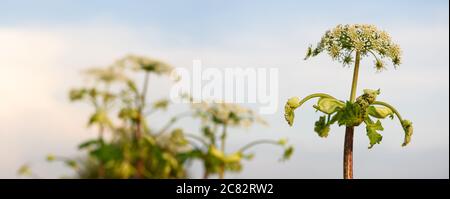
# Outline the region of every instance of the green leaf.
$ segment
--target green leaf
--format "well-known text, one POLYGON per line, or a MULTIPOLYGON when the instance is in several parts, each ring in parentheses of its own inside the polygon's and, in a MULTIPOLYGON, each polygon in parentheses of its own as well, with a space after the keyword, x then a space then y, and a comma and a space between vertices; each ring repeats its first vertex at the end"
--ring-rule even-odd
POLYGON ((64 163, 69 167, 73 169, 76 169, 78 167, 78 163, 74 160, 66 160, 64 163))
POLYGON ((83 99, 83 98, 87 92, 87 90, 85 89, 71 89, 69 93, 69 97, 71 101, 77 101, 83 99))
POLYGON ((242 158, 242 154, 239 152, 235 152, 237 153, 233 153, 229 155, 226 155, 224 158, 224 162, 227 163, 235 163, 240 162, 242 158))
POLYGON ((198 158, 199 159, 203 159, 204 157, 204 152, 199 149, 195 149, 186 152, 182 152, 177 154, 177 158, 181 161, 179 162, 184 162, 190 159, 194 159, 198 158))
POLYGON ((91 146, 94 145, 102 144, 102 141, 98 139, 91 139, 93 140, 89 140, 82 143, 78 146, 79 149, 83 149, 91 146))
POLYGON ((225 158, 225 156, 223 152, 218 149, 214 146, 210 146, 209 149, 208 154, 212 157, 217 158, 215 159, 222 160, 222 162, 225 158))
POLYGON ((304 59, 305 60, 306 60, 312 56, 313 54, 313 50, 311 44, 307 49, 306 55, 304 59))
POLYGON ((165 99, 161 99, 163 100, 159 100, 153 103, 153 108, 155 109, 159 109, 166 110, 169 104, 169 100, 165 99))
POLYGON ((134 173, 136 169, 133 166, 133 165, 126 161, 122 162, 115 168, 115 173, 119 176, 124 179, 131 177, 134 173))
POLYGON ((137 110, 133 108, 122 108, 119 112, 118 117, 125 120, 125 119, 129 119, 133 121, 137 121, 138 119, 139 114, 138 110, 137 110))
POLYGON ((357 126, 361 124, 364 120, 365 117, 364 112, 358 104, 347 101, 347 102, 344 107, 344 108, 338 110, 331 120, 332 124, 333 123, 337 120, 339 126, 346 125, 344 126, 350 127, 357 126))
POLYGON ((18 174, 24 176, 32 176, 32 172, 29 166, 27 165, 22 165, 18 170, 18 174))
POLYGON ((344 103, 336 99, 323 97, 318 100, 317 105, 314 105, 314 108, 326 114, 331 114, 336 112, 339 108, 342 109, 345 105, 344 103))
POLYGON ((315 122, 315 126, 314 131, 321 137, 327 137, 329 133, 330 129, 330 124, 327 120, 327 116, 321 116, 318 121, 315 122))
POLYGON ((139 93, 136 85, 134 81, 130 80, 128 80, 127 83, 128 88, 134 93, 136 94, 139 93))
POLYGON ((143 143, 149 146, 153 146, 156 145, 157 142, 156 141, 154 137, 147 135, 143 136, 143 140, 142 138, 143 143))
POLYGON ((410 143, 413 132, 413 129, 412 122, 408 120, 404 120, 400 123, 402 123, 402 126, 405 132, 405 134, 404 141, 402 145, 403 147, 409 144, 410 143))
POLYGON ((287 143, 287 139, 283 138, 279 140, 278 141, 277 143, 282 146, 286 145, 287 143))
POLYGON ((376 118, 381 119, 383 119, 389 116, 392 120, 394 116, 394 115, 393 111, 390 108, 377 106, 369 106, 367 110, 369 115, 376 118))
POLYGON ((50 162, 54 161, 56 158, 53 154, 48 154, 46 158, 47 161, 50 162))
POLYGON ((188 142, 185 137, 184 134, 183 129, 177 128, 178 129, 174 129, 171 134, 170 140, 177 145, 182 146, 184 146, 188 144, 188 142))
POLYGON ((252 160, 253 159, 255 155, 252 153, 250 154, 242 154, 242 158, 248 160, 252 160))
POLYGON ((380 144, 382 140, 382 135, 377 132, 378 131, 383 131, 384 129, 379 119, 376 123, 375 123, 369 119, 367 119, 366 122, 366 127, 367 135, 370 141, 370 144, 368 148, 370 149, 376 144, 380 144))
POLYGON ((216 139, 216 138, 213 131, 212 130, 209 126, 206 126, 202 128, 202 131, 203 135, 209 139, 211 143, 215 143, 216 139))
POLYGON ((96 123, 99 124, 106 125, 110 125, 111 123, 106 112, 102 110, 98 110, 89 118, 88 125, 89 126, 90 126, 96 123))
POLYGON ((290 158, 292 155, 294 151, 294 148, 292 146, 288 146, 290 147, 287 147, 284 151, 282 160, 286 160, 290 159, 290 158))
POLYGON ((119 147, 111 144, 102 144, 98 149, 91 151, 90 155, 96 158, 102 162, 107 162, 113 160, 121 160, 122 158, 122 152, 119 147))

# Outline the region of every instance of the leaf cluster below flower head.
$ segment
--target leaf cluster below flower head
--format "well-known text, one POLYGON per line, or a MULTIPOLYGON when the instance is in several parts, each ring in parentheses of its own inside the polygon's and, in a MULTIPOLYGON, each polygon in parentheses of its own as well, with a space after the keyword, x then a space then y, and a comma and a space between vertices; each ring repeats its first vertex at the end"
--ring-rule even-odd
POLYGON ((380 120, 388 117, 392 119, 397 115, 405 132, 405 138, 402 146, 406 146, 410 142, 413 131, 412 123, 408 120, 403 120, 394 107, 393 107, 386 103, 376 101, 377 96, 380 94, 380 90, 375 90, 365 89, 364 94, 358 97, 355 102, 348 101, 344 103, 327 94, 322 93, 309 95, 302 100, 296 97, 289 99, 285 107, 285 118, 289 125, 292 125, 294 120, 294 110, 303 104, 307 100, 316 97, 320 97, 316 105, 312 106, 317 110, 325 114, 318 119, 315 123, 314 131, 321 137, 328 137, 330 130, 330 126, 336 123, 340 126, 353 127, 358 126, 364 122, 366 126, 366 132, 369 139, 369 148, 372 148, 376 144, 381 143, 382 135, 378 132, 384 130, 380 120), (375 122, 371 119, 377 119, 375 122))
POLYGON ((347 102, 343 108, 338 109, 336 113, 332 118, 332 122, 337 121, 338 125, 341 126, 343 125, 349 127, 357 126, 361 124, 364 120, 365 116, 366 118, 365 112, 359 104, 355 103, 347 102))

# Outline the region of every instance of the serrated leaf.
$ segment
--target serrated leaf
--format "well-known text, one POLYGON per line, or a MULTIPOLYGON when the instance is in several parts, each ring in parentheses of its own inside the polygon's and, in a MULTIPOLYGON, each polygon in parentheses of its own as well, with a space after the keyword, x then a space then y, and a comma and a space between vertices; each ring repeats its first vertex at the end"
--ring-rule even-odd
POLYGON ((380 121, 379 120, 375 123, 374 123, 369 119, 367 119, 366 122, 366 127, 367 135, 370 141, 369 147, 367 148, 371 149, 375 144, 380 144, 382 140, 382 135, 377 132, 379 131, 383 131, 384 129, 380 121))
POLYGON ((344 126, 350 127, 357 126, 361 124, 364 120, 365 117, 364 112, 358 104, 347 101, 347 102, 344 107, 344 108, 338 110, 331 120, 333 122, 337 121, 339 126, 346 125, 344 126))
POLYGON ((329 133, 330 129, 330 125, 327 120, 327 116, 321 116, 318 121, 315 122, 315 126, 314 131, 321 137, 327 137, 329 133))
POLYGON ((292 146, 288 146, 290 147, 285 148, 283 155, 283 156, 282 160, 286 160, 290 159, 290 158, 292 155, 294 151, 294 148, 292 146))

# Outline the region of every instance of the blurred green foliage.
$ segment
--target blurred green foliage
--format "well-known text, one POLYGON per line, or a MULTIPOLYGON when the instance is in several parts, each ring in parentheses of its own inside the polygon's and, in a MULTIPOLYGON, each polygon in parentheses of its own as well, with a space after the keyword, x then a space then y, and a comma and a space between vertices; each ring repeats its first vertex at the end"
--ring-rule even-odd
MULTIPOLYGON (((92 111, 87 121, 87 127, 97 130, 97 136, 79 144, 78 149, 87 154, 81 158, 70 158, 52 155, 48 155, 46 159, 50 162, 62 162, 76 172, 76 178, 189 178, 187 170, 190 162, 194 160, 202 161, 204 168, 204 178, 208 178, 212 174, 217 174, 220 178, 224 177, 225 172, 230 171, 239 172, 242 168, 242 160, 250 160, 253 154, 248 153, 249 149, 260 144, 271 144, 282 147, 285 151, 281 159, 289 159, 294 149, 287 145, 286 141, 266 140, 260 140, 254 141, 236 151, 228 153, 225 148, 229 128, 246 128, 255 123, 266 124, 261 118, 250 110, 235 104, 202 101, 201 103, 194 103, 193 99, 187 95, 181 96, 191 104, 189 111, 173 116, 159 131, 150 126, 149 116, 168 109, 170 101, 164 98, 150 103, 147 96, 151 75, 174 77, 174 71, 171 66, 163 62, 144 57, 131 55, 123 58, 106 67, 89 69, 84 72, 88 80, 88 85, 70 90, 69 97, 72 102, 83 102, 92 107, 92 111), (200 133, 188 133, 181 127, 174 127, 179 120, 186 117, 201 120, 200 133)), ((32 172, 28 166, 24 165, 20 170, 20 174, 31 176, 32 172)))

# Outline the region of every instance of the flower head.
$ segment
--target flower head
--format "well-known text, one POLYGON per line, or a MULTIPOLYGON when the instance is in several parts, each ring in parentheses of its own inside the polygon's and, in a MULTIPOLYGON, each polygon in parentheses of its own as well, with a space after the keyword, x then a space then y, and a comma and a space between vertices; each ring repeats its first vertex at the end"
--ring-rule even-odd
POLYGON ((315 48, 309 47, 307 51, 306 59, 315 56, 324 51, 325 51, 335 60, 337 60, 345 65, 349 65, 353 60, 351 56, 352 52, 359 52, 363 56, 374 56, 375 60, 375 68, 379 71, 385 68, 383 60, 385 58, 391 61, 395 67, 401 64, 401 50, 399 46, 391 41, 391 38, 387 32, 377 29, 374 25, 360 24, 353 24, 351 25, 339 25, 332 29, 327 31, 315 48))
POLYGON ((204 122, 212 121, 215 123, 233 126, 250 127, 253 123, 267 124, 259 115, 255 113, 250 109, 241 106, 237 104, 228 103, 220 102, 209 102, 203 101, 199 103, 193 103, 193 108, 196 112, 198 116, 202 118, 204 122))
POLYGON ((129 67, 134 70, 142 70, 160 75, 169 75, 173 72, 173 67, 161 61, 141 56, 131 55, 129 55, 119 60, 115 63, 116 66, 123 67, 129 67))

